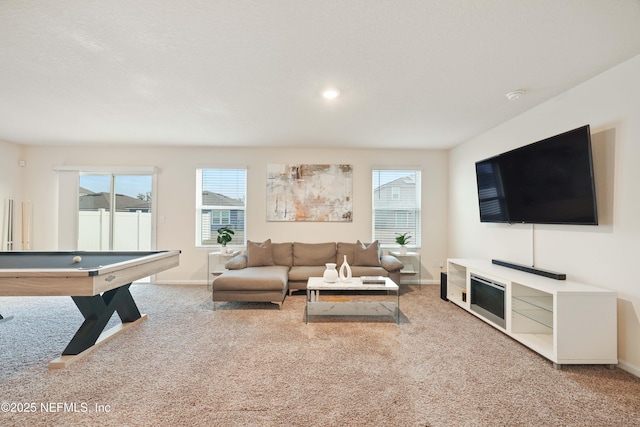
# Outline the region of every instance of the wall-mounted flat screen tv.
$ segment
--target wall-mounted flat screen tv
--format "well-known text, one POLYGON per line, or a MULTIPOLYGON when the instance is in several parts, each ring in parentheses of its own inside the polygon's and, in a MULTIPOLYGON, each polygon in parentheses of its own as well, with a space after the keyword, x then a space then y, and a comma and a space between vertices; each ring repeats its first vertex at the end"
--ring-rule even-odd
POLYGON ((513 150, 475 163, 481 222, 598 225, 594 175, 589 124, 581 127, 513 150))

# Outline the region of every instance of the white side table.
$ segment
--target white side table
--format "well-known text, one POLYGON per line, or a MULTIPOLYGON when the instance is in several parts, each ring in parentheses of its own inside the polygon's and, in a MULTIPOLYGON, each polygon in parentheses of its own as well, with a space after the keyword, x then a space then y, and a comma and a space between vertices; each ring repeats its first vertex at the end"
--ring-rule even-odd
POLYGON ((226 252, 216 251, 208 253, 207 260, 207 280, 208 290, 212 292, 212 285, 215 278, 221 274, 226 270, 224 265, 228 260, 237 255, 241 253, 241 250, 234 250, 230 252, 226 252))
MULTIPOLYGON (((417 277, 417 284, 421 287, 421 253, 413 251, 407 251, 406 253, 402 253, 399 251, 390 251, 389 253, 399 259, 405 266, 401 271, 401 277, 417 277)), ((412 284, 414 284, 412 280, 412 284)))

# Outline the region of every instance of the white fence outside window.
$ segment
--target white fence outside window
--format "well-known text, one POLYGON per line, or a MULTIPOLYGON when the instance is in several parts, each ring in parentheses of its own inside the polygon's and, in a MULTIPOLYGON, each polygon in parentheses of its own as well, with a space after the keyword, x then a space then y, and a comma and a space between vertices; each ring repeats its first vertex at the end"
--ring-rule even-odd
MULTIPOLYGON (((114 248, 121 251, 151 250, 151 218, 152 214, 148 212, 137 211, 135 212, 116 212, 114 227, 116 231, 114 237, 114 248)), ((103 209, 95 211, 79 211, 79 233, 78 250, 109 250, 109 232, 110 212, 103 209)))

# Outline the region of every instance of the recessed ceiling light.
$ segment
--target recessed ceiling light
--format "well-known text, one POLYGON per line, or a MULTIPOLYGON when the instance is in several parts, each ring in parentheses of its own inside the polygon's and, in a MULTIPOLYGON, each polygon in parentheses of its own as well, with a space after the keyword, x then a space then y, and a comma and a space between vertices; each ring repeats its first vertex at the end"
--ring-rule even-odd
POLYGON ((330 100, 337 98, 340 94, 340 92, 336 89, 332 88, 330 89, 326 89, 322 94, 323 98, 330 100))
POLYGON ((516 100, 523 96, 525 92, 522 90, 514 90, 516 91, 512 91, 506 94, 507 99, 511 101, 516 100))

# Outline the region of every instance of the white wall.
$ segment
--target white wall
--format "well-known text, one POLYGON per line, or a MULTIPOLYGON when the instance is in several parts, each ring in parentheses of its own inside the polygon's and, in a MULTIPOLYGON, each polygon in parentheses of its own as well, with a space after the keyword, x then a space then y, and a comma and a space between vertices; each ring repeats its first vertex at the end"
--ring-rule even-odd
POLYGON ((157 217, 165 220, 157 223, 157 249, 180 249, 182 253, 179 267, 158 275, 158 281, 170 283, 206 282, 207 249, 195 247, 195 169, 199 167, 225 166, 248 166, 247 223, 248 239, 258 241, 270 238, 274 241, 301 241, 308 242, 369 240, 371 236, 371 169, 376 166, 412 166, 422 168, 422 186, 423 220, 422 226, 423 280, 439 280, 440 269, 433 266, 433 259, 445 259, 447 251, 447 183, 448 151, 402 150, 265 149, 145 147, 51 147, 25 146, 25 155, 28 161, 25 191, 34 203, 34 250, 56 250, 58 239, 58 191, 56 166, 154 166, 158 168, 157 217), (270 163, 342 163, 354 165, 354 217, 352 223, 312 223, 266 222, 266 166, 270 163))
POLYGON ((618 343, 621 367, 640 376, 640 279, 636 271, 640 242, 640 82, 640 55, 513 119, 450 151, 449 185, 450 191, 449 257, 500 259, 527 264, 534 258, 538 267, 566 273, 568 279, 618 291, 618 343), (483 224, 479 222, 474 163, 478 160, 584 125, 591 124, 600 226, 586 226, 536 225, 534 233, 530 225, 483 224), (532 235, 535 239, 535 253, 532 253, 532 235))
POLYGON ((14 237, 14 249, 20 249, 21 210, 20 209, 22 199, 23 177, 24 169, 19 166, 19 162, 22 158, 22 147, 17 145, 0 141, 0 210, 0 223, 1 227, 0 234, 0 250, 6 250, 8 206, 8 199, 12 198, 14 201, 14 225, 13 229, 14 237), (18 245, 15 244, 17 238, 18 245))

